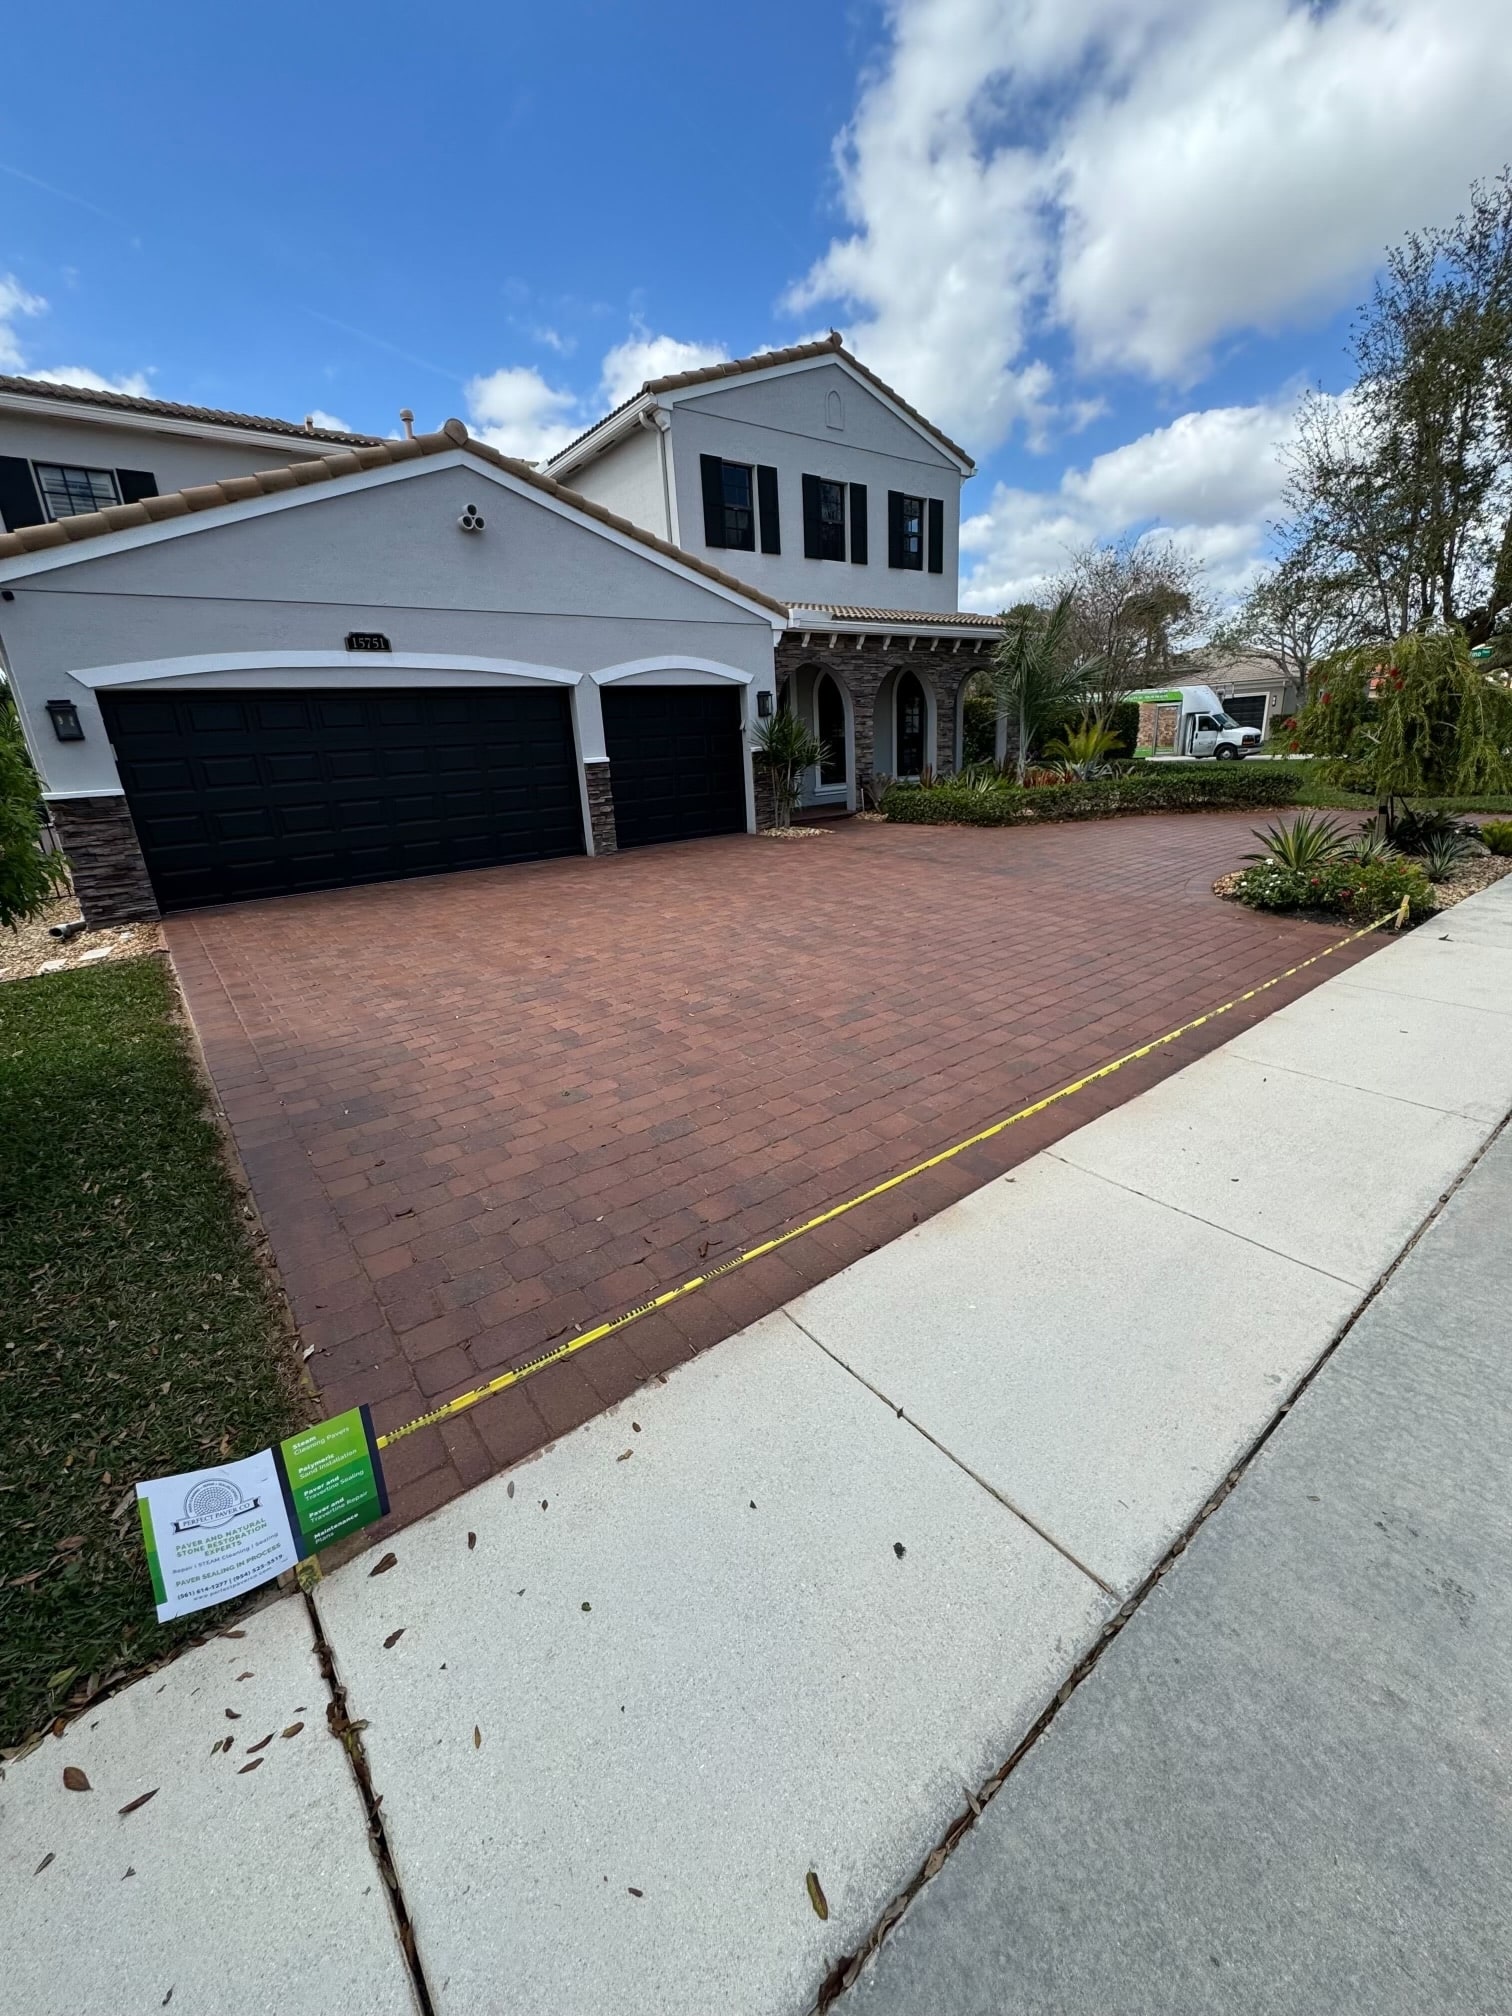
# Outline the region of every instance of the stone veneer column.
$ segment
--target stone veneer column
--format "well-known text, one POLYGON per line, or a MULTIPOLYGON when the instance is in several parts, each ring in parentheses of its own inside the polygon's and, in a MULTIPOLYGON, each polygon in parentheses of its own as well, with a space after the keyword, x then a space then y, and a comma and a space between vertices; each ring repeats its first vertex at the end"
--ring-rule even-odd
POLYGON ((157 918, 160 914, 131 815, 124 795, 49 800, 48 810, 70 866, 74 889, 86 924, 91 928, 157 918))
POLYGON ((610 767, 609 762, 589 762, 584 764, 594 855, 612 855, 618 851, 617 833, 610 767))
POLYGON ((937 737, 932 763, 942 774, 956 768, 955 735, 956 709, 960 688, 973 673, 986 667, 993 636, 979 646, 943 649, 931 650, 929 634, 900 629, 885 637, 881 634, 841 635, 832 649, 828 634, 812 633, 806 649, 799 634, 789 633, 779 640, 775 659, 778 684, 808 663, 832 673, 848 691, 853 705, 853 733, 858 805, 864 803, 864 792, 874 778, 876 707, 880 689, 890 672, 910 668, 932 696, 936 713, 937 737))

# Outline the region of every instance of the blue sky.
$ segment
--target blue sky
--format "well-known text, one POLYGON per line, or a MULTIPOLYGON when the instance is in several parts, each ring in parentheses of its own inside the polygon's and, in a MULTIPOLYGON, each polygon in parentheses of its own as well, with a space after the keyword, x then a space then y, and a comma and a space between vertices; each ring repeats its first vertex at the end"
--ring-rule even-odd
POLYGON ((1453 215, 1472 180, 1512 157, 1512 46, 1490 1, 1346 0, 1305 7, 1278 0, 771 0, 758 11, 584 0, 465 9, 271 4, 237 12, 156 2, 141 10, 86 4, 69 9, 66 64, 56 19, 34 9, 8 23, 0 145, 0 359, 5 369, 78 374, 171 398, 393 431, 405 403, 424 427, 454 412, 511 452, 546 453, 649 372, 841 328, 862 356, 979 456, 967 494, 966 603, 989 608, 1043 581, 1078 541, 1164 525, 1200 553, 1220 591, 1238 588, 1257 565, 1280 486, 1276 454, 1301 385, 1346 383, 1345 328, 1383 247, 1409 226, 1453 215))

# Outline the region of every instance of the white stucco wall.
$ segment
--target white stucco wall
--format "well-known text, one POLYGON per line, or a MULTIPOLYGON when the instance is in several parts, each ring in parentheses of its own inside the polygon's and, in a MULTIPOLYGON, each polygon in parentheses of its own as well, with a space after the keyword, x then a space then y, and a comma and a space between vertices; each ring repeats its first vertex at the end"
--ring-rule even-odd
POLYGON ((228 436, 210 439, 128 425, 108 417, 96 422, 0 411, 0 455, 80 467, 150 471, 160 494, 340 451, 338 443, 293 438, 277 445, 262 437, 243 440, 228 436))
POLYGON ((591 498, 662 538, 674 539, 669 516, 671 464, 668 454, 664 473, 662 440, 654 427, 637 427, 632 433, 564 479, 568 488, 591 498))
POLYGON ((762 378, 716 381, 705 394, 680 394, 671 408, 671 442, 682 547, 757 587, 791 601, 954 613, 957 609, 961 475, 948 456, 836 363, 762 378), (782 550, 778 556, 705 547, 700 465, 701 454, 777 468, 782 550), (868 563, 809 560, 803 555, 802 474, 868 486, 868 563), (888 491, 941 499, 944 506, 944 566, 940 574, 888 566, 888 491), (843 427, 827 424, 830 393, 839 394, 843 427))
POLYGON ((732 601, 694 575, 680 576, 632 542, 615 540, 496 478, 486 466, 455 455, 303 494, 302 501, 227 522, 207 523, 129 550, 93 554, 82 545, 67 565, 26 575, 23 562, 0 562, 0 582, 15 598, 0 604, 0 640, 49 796, 119 790, 119 780, 91 683, 96 668, 131 665, 138 679, 187 676, 216 684, 349 685, 451 683, 496 673, 402 665, 407 657, 457 656, 594 678, 634 666, 638 678, 742 676, 752 718, 757 689, 773 685, 772 629, 767 615, 732 601), (78 745, 56 741, 45 703, 61 697, 76 702, 87 739, 78 745), (344 654, 344 637, 355 630, 383 632, 393 656, 344 654), (483 534, 462 534, 456 520, 469 503, 487 520, 483 534), (195 661, 228 653, 246 654, 235 671, 206 668, 195 661), (256 659, 276 652, 281 658, 259 673, 256 659))

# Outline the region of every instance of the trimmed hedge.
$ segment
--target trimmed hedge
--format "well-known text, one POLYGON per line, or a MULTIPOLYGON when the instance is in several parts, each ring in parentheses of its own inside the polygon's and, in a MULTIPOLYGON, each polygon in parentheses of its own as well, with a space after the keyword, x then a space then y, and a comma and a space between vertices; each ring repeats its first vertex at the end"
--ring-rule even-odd
POLYGON ((1213 763, 1188 765, 1146 764, 1126 774, 1081 782, 1018 788, 1007 784, 982 791, 953 781, 930 786, 894 782, 882 795, 881 808, 890 820, 902 823, 996 826, 1035 822, 1099 818, 1131 813, 1228 808, 1256 808, 1293 804, 1302 786, 1287 766, 1213 763))

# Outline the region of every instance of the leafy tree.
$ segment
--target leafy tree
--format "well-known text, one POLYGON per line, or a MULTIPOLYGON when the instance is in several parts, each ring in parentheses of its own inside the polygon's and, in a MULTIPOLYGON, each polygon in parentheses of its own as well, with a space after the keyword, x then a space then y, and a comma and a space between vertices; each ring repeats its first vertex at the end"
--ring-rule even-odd
POLYGON ((1203 588, 1201 563, 1173 540, 1146 538, 1085 546, 1072 552, 1070 568, 1053 584, 1057 598, 1069 601, 1068 646, 1081 667, 1083 697, 1095 720, 1107 726, 1126 695, 1144 685, 1170 679, 1172 653, 1206 629, 1213 612, 1203 588))
POLYGON ((1362 581, 1357 574, 1324 564, 1305 546, 1287 555, 1253 585, 1237 609, 1214 630, 1209 649, 1220 658, 1251 656, 1271 663, 1305 697, 1313 669, 1321 660, 1343 650, 1367 632, 1362 581))
POLYGON ((1390 645, 1362 644, 1327 659, 1315 675, 1313 696, 1298 722, 1299 740, 1313 753, 1331 759, 1335 770, 1362 765, 1369 773, 1378 798, 1389 806, 1398 797, 1500 792, 1512 785, 1512 692, 1488 677, 1472 659, 1462 630, 1403 635, 1390 645))
POLYGON ((997 700, 1016 732, 1017 780, 1022 786, 1032 750, 1043 737, 1059 728, 1086 690, 1086 668, 1073 647, 1074 604, 1070 592, 1063 592, 1049 611, 1027 603, 1005 612, 1003 635, 994 654, 990 674, 997 700))
POLYGON ((1448 227, 1410 233, 1388 256, 1384 273, 1356 324, 1352 344, 1358 383, 1339 401, 1315 393, 1303 402, 1287 491, 1291 547, 1318 573, 1356 578, 1364 589, 1369 633, 1384 640, 1435 624, 1461 626, 1474 644, 1491 636, 1502 613, 1512 607, 1512 169, 1472 188, 1469 210, 1448 227))
POLYGON ((0 689, 0 924, 12 928, 38 912, 67 886, 66 864, 60 855, 43 855, 39 843, 39 789, 10 696, 0 689))

